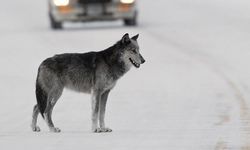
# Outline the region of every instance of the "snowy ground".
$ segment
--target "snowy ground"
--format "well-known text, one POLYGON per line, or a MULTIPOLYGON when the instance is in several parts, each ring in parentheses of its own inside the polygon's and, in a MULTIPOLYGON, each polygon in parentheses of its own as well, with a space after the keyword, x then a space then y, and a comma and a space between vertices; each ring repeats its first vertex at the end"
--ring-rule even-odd
POLYGON ((46 2, 42 0, 37 1, 29 0, 22 1, 13 0, 1 2, 0 11, 1 22, 0 27, 0 66, 1 70, 0 79, 0 150, 34 149, 39 150, 52 150, 56 149, 65 150, 89 149, 120 150, 153 150, 250 150, 250 71, 249 67, 250 61, 250 16, 250 3, 246 0, 211 0, 207 1, 193 0, 139 0, 140 12, 140 26, 136 28, 122 27, 121 22, 76 24, 67 24, 67 29, 63 31, 51 31, 48 27, 47 8, 46 2), (38 123, 42 130, 39 134, 31 132, 30 125, 32 108, 35 103, 34 84, 38 66, 42 60, 57 53, 70 52, 85 52, 91 50, 102 50, 115 42, 126 32, 133 34, 140 33, 139 41, 141 46, 141 51, 147 62, 139 69, 133 69, 121 79, 109 97, 106 122, 115 131, 104 134, 94 134, 90 132, 90 96, 69 91, 65 91, 63 95, 55 108, 54 119, 55 124, 63 130, 58 134, 49 132, 43 120, 40 117, 38 123))

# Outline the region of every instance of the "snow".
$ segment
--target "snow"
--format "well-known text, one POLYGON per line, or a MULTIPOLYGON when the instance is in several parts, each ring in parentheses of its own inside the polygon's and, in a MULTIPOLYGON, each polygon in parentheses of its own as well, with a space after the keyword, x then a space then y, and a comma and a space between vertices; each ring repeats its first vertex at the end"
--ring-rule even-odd
POLYGON ((190 0, 161 0, 153 1, 149 0, 139 1, 140 24, 137 28, 129 27, 123 27, 121 22, 103 22, 80 24, 66 24, 66 29, 62 31, 53 31, 48 28, 47 7, 46 2, 41 0, 37 1, 28 0, 24 1, 13 0, 2 2, 0 12, 1 21, 0 28, 1 51, 0 60, 1 73, 0 77, 0 149, 9 150, 25 149, 50 150, 58 149, 62 150, 79 149, 129 150, 133 149, 144 150, 148 149, 167 150, 250 150, 250 144, 250 93, 249 44, 250 36, 249 24, 250 4, 247 0, 212 0, 208 1, 190 0), (63 94, 55 108, 53 116, 55 125, 63 129, 61 133, 50 133, 44 122, 39 115, 38 124, 43 131, 36 133, 32 132, 30 128, 32 108, 36 101, 35 98, 34 87, 38 66, 42 60, 57 53, 72 52, 86 52, 92 50, 101 50, 111 45, 127 32, 131 35, 140 33, 139 41, 142 54, 147 61, 138 69, 133 69, 122 78, 110 95, 107 106, 106 124, 113 129, 112 133, 95 134, 90 132, 90 96, 65 90, 63 94))

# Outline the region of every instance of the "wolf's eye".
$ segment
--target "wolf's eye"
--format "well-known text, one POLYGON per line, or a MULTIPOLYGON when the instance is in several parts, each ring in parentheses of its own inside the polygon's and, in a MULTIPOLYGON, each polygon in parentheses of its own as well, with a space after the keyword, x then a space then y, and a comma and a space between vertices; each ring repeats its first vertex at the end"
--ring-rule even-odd
POLYGON ((136 53, 136 49, 132 49, 130 50, 134 53, 136 53))

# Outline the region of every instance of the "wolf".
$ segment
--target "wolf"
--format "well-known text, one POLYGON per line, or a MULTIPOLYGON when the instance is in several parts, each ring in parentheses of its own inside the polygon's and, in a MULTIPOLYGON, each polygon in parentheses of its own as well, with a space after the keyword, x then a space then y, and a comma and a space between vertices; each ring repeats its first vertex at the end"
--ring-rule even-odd
POLYGON ((96 52, 95 51, 84 53, 69 53, 59 54, 44 60, 39 67, 36 82, 36 90, 35 90, 37 102, 33 109, 31 128, 35 132, 39 132, 40 130, 39 126, 37 126, 37 118, 39 113, 41 114, 48 126, 51 132, 61 132, 59 128, 55 127, 51 117, 54 106, 62 94, 64 87, 75 91, 91 94, 91 105, 92 111, 91 115, 92 123, 92 132, 96 133, 103 132, 111 132, 112 130, 106 127, 104 121, 105 113, 105 109, 109 93, 113 89, 116 84, 117 80, 121 78, 125 73, 129 71, 132 66, 139 68, 145 61, 139 51, 139 46, 137 41, 139 34, 136 35, 130 38, 127 32, 121 39, 112 46, 104 50, 96 52))

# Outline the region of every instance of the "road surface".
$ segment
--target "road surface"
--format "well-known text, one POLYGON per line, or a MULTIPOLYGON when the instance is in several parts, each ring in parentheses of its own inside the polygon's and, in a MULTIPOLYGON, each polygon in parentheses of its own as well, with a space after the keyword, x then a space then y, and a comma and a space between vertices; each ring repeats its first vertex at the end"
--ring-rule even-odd
POLYGON ((56 149, 65 150, 73 149, 106 150, 239 150, 250 150, 250 71, 249 67, 250 61, 250 28, 250 2, 243 0, 212 0, 208 1, 190 0, 147 0, 139 1, 140 19, 138 27, 123 27, 121 22, 108 22, 65 24, 66 29, 62 31, 53 31, 48 28, 47 5, 43 0, 36 1, 30 0, 23 1, 13 0, 2 2, 0 8, 1 23, 0 28, 0 65, 1 71, 0 78, 0 149, 7 150, 32 149, 41 150, 52 150, 56 149), (34 91, 37 68, 42 60, 55 54, 69 52, 85 52, 93 50, 101 50, 110 46, 122 37, 125 32, 131 35, 140 33, 139 41, 142 54, 146 60, 139 70, 134 68, 123 77, 111 93, 108 101, 106 119, 107 125, 113 129, 113 133, 95 134, 90 132, 90 96, 65 90, 63 94, 55 108, 53 117, 56 125, 63 131, 57 134, 48 132, 48 128, 40 116, 38 123, 42 130, 38 133, 33 133, 30 128, 32 108, 36 101, 34 91))

